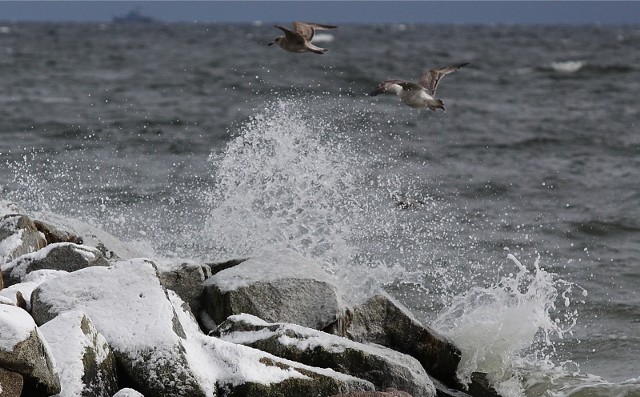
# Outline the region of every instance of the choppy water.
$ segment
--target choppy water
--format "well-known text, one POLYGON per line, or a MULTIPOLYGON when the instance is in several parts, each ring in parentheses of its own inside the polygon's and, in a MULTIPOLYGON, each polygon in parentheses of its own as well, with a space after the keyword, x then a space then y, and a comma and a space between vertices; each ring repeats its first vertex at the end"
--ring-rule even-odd
POLYGON ((3 23, 0 32, 0 193, 35 212, 51 212, 98 226, 157 255, 211 259, 244 255, 263 246, 286 246, 318 260, 341 284, 346 294, 356 301, 381 285, 465 348, 461 377, 475 370, 487 371, 503 394, 513 396, 640 396, 640 184, 640 67, 640 27, 343 26, 324 37, 327 55, 293 55, 265 45, 279 32, 271 26, 231 25, 168 25, 144 26, 24 24, 3 23), (447 113, 415 112, 391 96, 366 97, 377 81, 388 78, 415 79, 421 70, 466 61, 471 64, 443 80, 438 92, 447 106, 447 113), (395 205, 399 194, 420 201, 417 206, 403 210, 395 205))

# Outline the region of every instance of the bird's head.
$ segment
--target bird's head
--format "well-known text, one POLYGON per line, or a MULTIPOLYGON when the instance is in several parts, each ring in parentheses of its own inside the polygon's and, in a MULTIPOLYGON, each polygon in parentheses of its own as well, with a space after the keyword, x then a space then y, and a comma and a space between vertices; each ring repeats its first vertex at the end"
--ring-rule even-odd
POLYGON ((285 37, 281 36, 277 36, 279 37, 276 37, 273 41, 268 44, 270 46, 274 44, 280 44, 280 43, 283 39, 285 37))

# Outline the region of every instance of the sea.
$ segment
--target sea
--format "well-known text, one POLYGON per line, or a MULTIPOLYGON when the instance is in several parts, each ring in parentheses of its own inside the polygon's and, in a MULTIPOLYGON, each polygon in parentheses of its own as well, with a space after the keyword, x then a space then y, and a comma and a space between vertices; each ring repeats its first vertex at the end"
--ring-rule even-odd
POLYGON ((323 55, 290 53, 268 44, 281 32, 270 24, 202 24, 24 23, 0 22, 0 197, 17 203, 40 219, 57 217, 108 232, 152 258, 212 262, 256 254, 265 249, 290 249, 315 261, 334 277, 347 302, 355 304, 383 289, 396 298, 421 320, 453 340, 463 351, 458 376, 467 380, 474 371, 484 372, 503 397, 540 396, 640 396, 640 74, 640 26, 403 25, 345 25, 315 34, 314 43, 329 50, 323 55), (421 71, 469 61, 468 65, 442 79, 437 92, 447 111, 412 110, 393 95, 368 96, 379 81, 392 78, 416 81, 421 71))

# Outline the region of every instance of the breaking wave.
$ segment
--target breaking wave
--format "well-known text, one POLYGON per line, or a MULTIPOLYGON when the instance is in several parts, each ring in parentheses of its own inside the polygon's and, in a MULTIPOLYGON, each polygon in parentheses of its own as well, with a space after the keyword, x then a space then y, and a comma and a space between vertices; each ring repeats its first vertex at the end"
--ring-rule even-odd
POLYGON ((552 361, 554 354, 554 339, 560 339, 571 331, 577 320, 578 313, 571 301, 577 295, 576 299, 582 300, 588 293, 579 286, 561 279, 540 267, 538 257, 531 272, 511 254, 507 256, 515 265, 518 271, 502 277, 496 284, 486 288, 474 287, 454 299, 452 304, 443 310, 435 320, 436 327, 458 345, 463 353, 457 374, 463 382, 469 383, 474 372, 486 373, 490 382, 503 396, 514 397, 528 395, 524 380, 533 367, 538 372, 543 368, 554 368, 556 373, 562 373, 564 369, 555 367, 552 361), (562 307, 556 307, 558 300, 562 307))

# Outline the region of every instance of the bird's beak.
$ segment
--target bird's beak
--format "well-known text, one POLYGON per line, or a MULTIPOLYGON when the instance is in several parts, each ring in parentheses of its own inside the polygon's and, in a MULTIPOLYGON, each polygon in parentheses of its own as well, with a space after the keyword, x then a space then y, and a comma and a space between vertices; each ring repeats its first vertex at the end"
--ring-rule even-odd
POLYGON ((269 43, 268 42, 268 46, 270 46, 274 44, 276 42, 273 41, 269 43))

